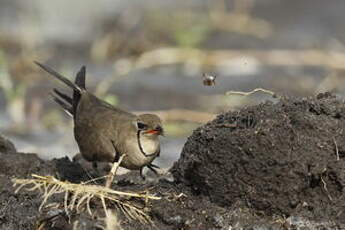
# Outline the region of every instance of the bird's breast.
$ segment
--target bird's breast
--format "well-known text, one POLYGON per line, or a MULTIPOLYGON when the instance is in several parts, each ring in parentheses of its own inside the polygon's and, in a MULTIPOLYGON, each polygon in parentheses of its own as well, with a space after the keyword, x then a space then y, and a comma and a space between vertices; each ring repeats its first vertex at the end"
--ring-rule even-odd
POLYGON ((127 168, 130 169, 140 169, 140 168, 149 164, 157 157, 157 151, 159 148, 159 141, 142 138, 139 142, 136 139, 135 141, 131 140, 127 142, 128 150, 126 154, 127 154, 122 165, 127 168), (141 147, 139 145, 140 143, 141 147))
POLYGON ((160 142, 156 141, 148 139, 149 140, 142 138, 141 139, 141 140, 138 145, 140 144, 142 149, 141 150, 147 155, 151 155, 157 152, 157 150, 159 143, 160 142))

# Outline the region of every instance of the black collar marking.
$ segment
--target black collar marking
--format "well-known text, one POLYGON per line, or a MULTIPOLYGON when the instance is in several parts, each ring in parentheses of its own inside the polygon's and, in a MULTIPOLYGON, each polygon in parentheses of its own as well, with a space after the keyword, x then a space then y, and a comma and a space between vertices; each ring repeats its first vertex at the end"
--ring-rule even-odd
POLYGON ((156 152, 155 152, 151 154, 146 154, 142 147, 140 139, 140 134, 142 130, 138 130, 137 133, 137 140, 139 148, 142 154, 146 157, 148 157, 156 155, 156 152))

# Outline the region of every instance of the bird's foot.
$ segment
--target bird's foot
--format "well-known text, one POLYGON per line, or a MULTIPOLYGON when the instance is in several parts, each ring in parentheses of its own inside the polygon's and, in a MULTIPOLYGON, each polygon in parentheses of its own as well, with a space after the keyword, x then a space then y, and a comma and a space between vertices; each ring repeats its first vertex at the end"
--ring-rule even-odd
MULTIPOLYGON (((156 176, 159 176, 160 175, 156 169, 160 169, 160 167, 156 165, 152 164, 148 164, 150 165, 145 166, 152 171, 156 176)), ((140 177, 144 180, 147 178, 143 175, 143 171, 144 167, 143 166, 140 170, 140 177)))

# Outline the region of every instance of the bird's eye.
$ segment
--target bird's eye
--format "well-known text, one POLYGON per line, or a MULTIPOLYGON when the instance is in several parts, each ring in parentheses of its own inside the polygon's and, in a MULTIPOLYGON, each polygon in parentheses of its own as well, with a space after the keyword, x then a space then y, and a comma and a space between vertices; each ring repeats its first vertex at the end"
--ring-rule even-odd
POLYGON ((137 126, 139 130, 144 130, 148 128, 149 127, 145 124, 141 122, 137 122, 137 126))

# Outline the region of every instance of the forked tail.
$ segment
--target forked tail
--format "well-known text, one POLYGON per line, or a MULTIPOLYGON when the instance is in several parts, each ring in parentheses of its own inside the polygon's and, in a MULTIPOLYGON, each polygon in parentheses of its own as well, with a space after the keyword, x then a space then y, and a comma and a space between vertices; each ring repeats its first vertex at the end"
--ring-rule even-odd
POLYGON ((53 91, 55 93, 51 93, 51 95, 56 103, 58 103, 65 111, 67 113, 72 116, 75 116, 78 103, 79 103, 81 97, 81 93, 86 90, 85 83, 85 78, 86 70, 85 66, 82 66, 76 76, 75 83, 72 82, 68 79, 55 71, 49 67, 46 66, 40 63, 35 61, 36 64, 49 73, 53 76, 61 81, 71 88, 73 89, 73 97, 71 97, 54 88, 53 91))

